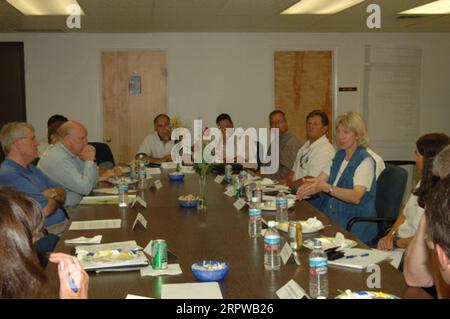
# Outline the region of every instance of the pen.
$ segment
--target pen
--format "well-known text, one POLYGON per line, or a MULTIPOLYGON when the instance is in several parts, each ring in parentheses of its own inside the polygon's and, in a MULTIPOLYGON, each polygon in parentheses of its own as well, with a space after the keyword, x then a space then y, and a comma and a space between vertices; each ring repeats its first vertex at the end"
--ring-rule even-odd
POLYGON ((369 256, 369 253, 365 253, 358 256, 359 255, 350 255, 344 257, 347 259, 349 259, 357 257, 365 257, 369 256))
POLYGON ((68 283, 70 287, 73 292, 77 293, 79 289, 76 285, 72 277, 69 274, 67 281, 68 279, 68 283))

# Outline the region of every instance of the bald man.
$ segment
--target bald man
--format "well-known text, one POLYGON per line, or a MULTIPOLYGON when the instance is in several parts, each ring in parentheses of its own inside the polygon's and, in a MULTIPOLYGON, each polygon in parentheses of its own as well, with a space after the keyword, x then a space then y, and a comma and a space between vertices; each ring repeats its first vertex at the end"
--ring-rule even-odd
POLYGON ((120 169, 105 170, 100 172, 99 177, 99 170, 95 162, 95 148, 88 144, 86 128, 81 123, 74 121, 68 121, 61 126, 58 130, 59 141, 50 149, 45 154, 40 160, 38 166, 42 171, 57 183, 65 188, 66 192, 66 206, 72 206, 76 205, 81 201, 82 197, 89 194, 97 183, 111 177, 120 175, 120 169))

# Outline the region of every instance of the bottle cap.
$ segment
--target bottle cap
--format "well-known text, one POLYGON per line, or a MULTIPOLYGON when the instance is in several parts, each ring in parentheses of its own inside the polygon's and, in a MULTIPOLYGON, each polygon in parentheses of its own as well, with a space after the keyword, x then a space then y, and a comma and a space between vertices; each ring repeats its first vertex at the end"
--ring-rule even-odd
POLYGON ((256 197, 252 197, 251 200, 251 202, 256 203, 258 202, 258 198, 256 197))
POLYGON ((272 221, 268 221, 268 226, 271 227, 275 227, 276 223, 276 221, 270 220, 272 221))

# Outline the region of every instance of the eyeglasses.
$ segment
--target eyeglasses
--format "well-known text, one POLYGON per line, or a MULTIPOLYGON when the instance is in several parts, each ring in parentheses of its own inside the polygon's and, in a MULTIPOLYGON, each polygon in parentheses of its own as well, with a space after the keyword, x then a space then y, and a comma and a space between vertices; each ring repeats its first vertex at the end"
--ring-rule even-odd
POLYGON ((305 169, 305 165, 309 162, 309 155, 311 152, 311 148, 309 148, 305 153, 304 152, 300 158, 300 167, 303 169, 305 169))

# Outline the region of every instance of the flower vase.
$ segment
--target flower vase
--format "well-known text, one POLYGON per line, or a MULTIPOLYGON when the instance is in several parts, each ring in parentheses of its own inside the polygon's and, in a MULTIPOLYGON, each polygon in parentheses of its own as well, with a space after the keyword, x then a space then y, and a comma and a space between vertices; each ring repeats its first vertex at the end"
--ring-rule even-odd
POLYGON ((206 198, 206 179, 207 175, 206 174, 204 175, 199 175, 199 199, 197 207, 198 210, 205 210, 207 209, 206 198))

